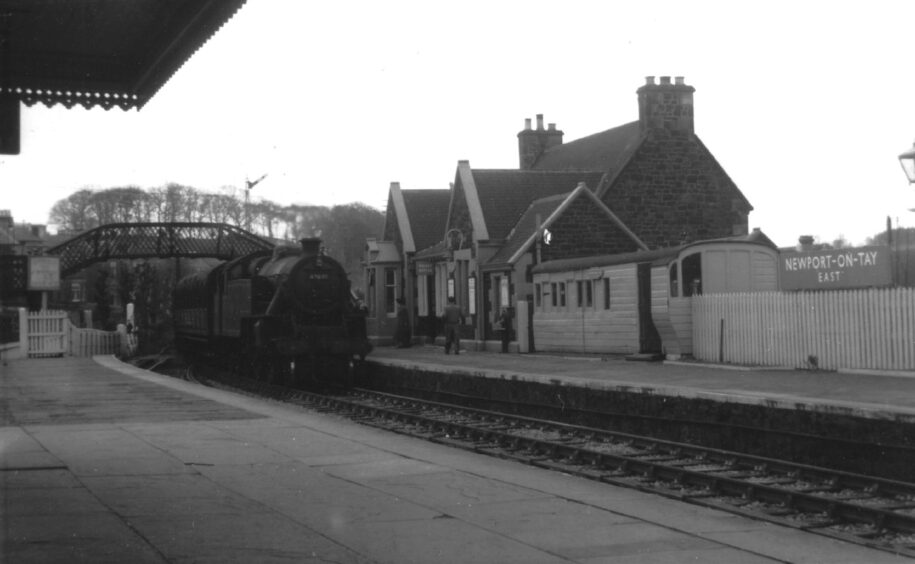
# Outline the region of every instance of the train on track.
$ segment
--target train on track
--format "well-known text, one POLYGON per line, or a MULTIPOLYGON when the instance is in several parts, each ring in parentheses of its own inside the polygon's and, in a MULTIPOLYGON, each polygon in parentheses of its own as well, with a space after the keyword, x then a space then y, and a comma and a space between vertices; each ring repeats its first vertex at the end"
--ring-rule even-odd
POLYGON ((353 363, 363 360, 372 348, 366 333, 366 310, 352 293, 348 276, 340 263, 322 252, 320 239, 302 239, 299 247, 278 247, 271 251, 257 251, 184 278, 176 286, 173 298, 173 312, 176 350, 184 356, 214 362, 241 374, 250 375, 262 380, 306 386, 317 385, 347 386, 351 383, 353 363))

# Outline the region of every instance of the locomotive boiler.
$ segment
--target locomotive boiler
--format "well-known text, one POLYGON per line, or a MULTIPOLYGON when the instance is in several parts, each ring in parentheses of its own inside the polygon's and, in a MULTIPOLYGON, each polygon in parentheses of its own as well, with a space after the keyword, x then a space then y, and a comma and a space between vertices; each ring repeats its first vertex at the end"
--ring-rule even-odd
POLYGON ((321 239, 302 239, 299 247, 278 247, 272 251, 259 251, 219 265, 210 270, 186 277, 176 285, 173 302, 176 350, 186 355, 209 358, 240 372, 268 381, 281 381, 303 385, 316 384, 349 385, 353 360, 363 360, 371 349, 366 333, 366 312, 352 293, 347 275, 340 263, 321 252, 321 239))

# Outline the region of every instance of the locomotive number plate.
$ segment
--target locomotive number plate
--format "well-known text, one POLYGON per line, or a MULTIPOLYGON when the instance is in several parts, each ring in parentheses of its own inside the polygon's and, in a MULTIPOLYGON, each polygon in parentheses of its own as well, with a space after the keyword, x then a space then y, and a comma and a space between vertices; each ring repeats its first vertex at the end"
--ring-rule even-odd
POLYGON ((314 280, 326 280, 330 277, 328 273, 309 273, 308 278, 314 280))

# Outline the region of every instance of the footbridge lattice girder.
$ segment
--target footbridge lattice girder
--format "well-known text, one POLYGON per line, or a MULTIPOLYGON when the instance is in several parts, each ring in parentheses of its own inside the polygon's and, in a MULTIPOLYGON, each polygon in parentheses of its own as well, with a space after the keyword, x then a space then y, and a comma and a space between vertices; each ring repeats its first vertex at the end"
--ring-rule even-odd
POLYGON ((94 263, 114 259, 168 258, 172 257, 191 258, 205 258, 209 257, 228 260, 260 250, 269 250, 275 247, 273 243, 236 226, 220 223, 188 223, 129 223, 107 224, 88 231, 48 250, 46 254, 59 256, 61 260, 61 277, 68 276, 94 263))

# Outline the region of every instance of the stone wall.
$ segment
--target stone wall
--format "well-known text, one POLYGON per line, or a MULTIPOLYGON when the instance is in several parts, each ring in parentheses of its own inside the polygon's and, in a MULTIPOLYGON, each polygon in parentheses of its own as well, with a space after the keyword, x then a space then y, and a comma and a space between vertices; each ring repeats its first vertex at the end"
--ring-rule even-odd
POLYGON ((748 214, 752 208, 706 147, 694 136, 658 130, 653 130, 647 137, 634 156, 601 200, 652 249, 676 245, 684 241, 692 241, 746 234, 748 229, 748 214))
POLYGON ((616 226, 603 210, 588 197, 582 196, 577 198, 549 228, 551 235, 550 245, 543 244, 541 248, 541 257, 542 261, 627 252, 638 250, 636 243, 624 232, 616 226))

